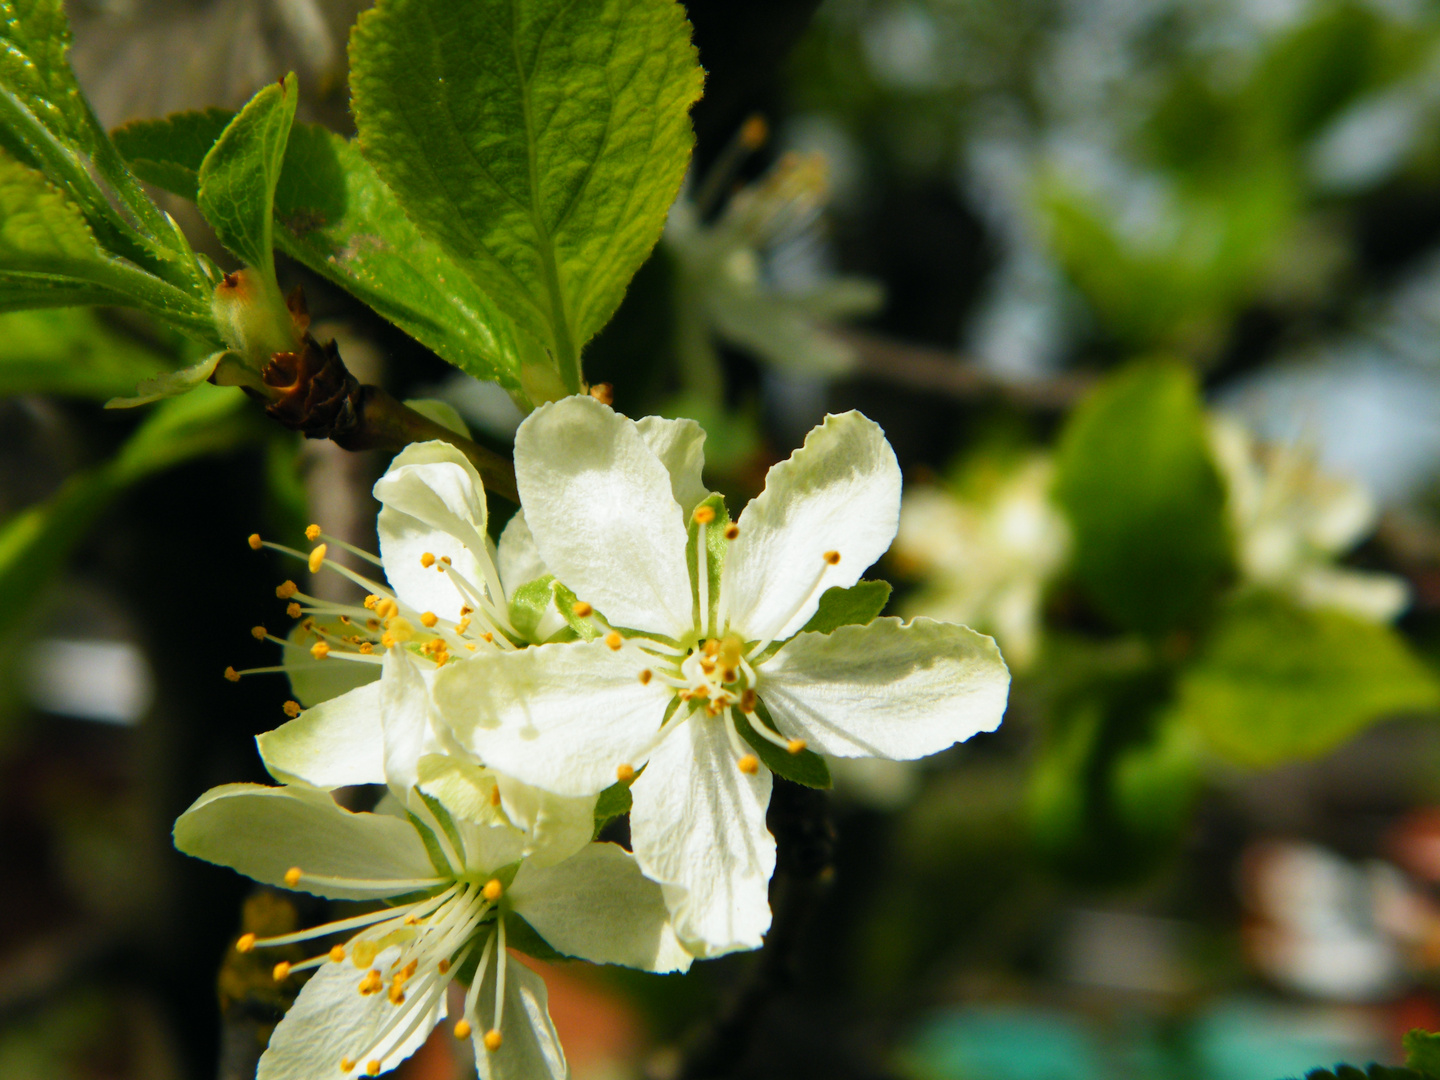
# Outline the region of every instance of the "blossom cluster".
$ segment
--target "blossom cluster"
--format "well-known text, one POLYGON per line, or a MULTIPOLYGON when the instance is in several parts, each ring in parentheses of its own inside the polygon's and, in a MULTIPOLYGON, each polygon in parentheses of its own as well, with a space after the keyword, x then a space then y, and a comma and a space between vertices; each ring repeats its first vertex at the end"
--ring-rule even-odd
POLYGON ((205 793, 175 824, 177 847, 271 885, 386 906, 288 935, 238 941, 240 950, 335 939, 310 960, 276 965, 278 980, 314 970, 260 1061, 259 1080, 376 1075, 400 1063, 442 1022, 473 1044, 480 1077, 564 1077, 564 1056, 547 1015, 544 983, 512 950, 678 973, 695 960, 760 946, 771 921, 767 892, 777 849, 765 822, 773 774, 820 755, 908 760, 932 754, 1000 724, 1010 677, 993 640, 958 624, 857 615, 844 599, 896 536, 902 478, 880 427, 856 412, 826 418, 791 457, 769 470, 764 491, 735 520, 702 480, 704 431, 692 421, 626 417, 583 395, 538 407, 516 434, 515 465, 522 507, 492 542, 484 487, 467 458, 443 441, 408 446, 375 485, 383 583, 334 563, 328 538, 312 527, 311 571, 330 566, 367 591, 363 604, 326 603, 285 582, 278 591, 301 629, 290 641, 294 719, 257 739, 264 764, 281 786, 230 784, 205 793), (373 812, 352 812, 333 793, 359 785, 384 785, 373 812), (598 824, 628 808, 631 849, 597 840, 598 824))

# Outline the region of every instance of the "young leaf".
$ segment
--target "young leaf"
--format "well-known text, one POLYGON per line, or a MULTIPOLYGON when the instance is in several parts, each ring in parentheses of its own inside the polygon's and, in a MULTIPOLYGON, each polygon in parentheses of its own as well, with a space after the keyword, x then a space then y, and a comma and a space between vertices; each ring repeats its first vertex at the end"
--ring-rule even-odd
POLYGON ((98 244, 81 210, 38 171, 18 161, 7 153, 0 151, 0 267, 83 276, 84 265, 102 263, 107 257, 98 244))
POLYGON ((1179 717, 1203 735, 1214 750, 1244 765, 1265 767, 1326 752, 1378 720, 1399 713, 1440 708, 1440 682, 1391 628, 1335 611, 1298 608, 1277 597, 1259 594, 1236 601, 1223 612, 1211 637, 1193 665, 1181 675, 1177 706, 1179 717))
POLYGON ((11 92, 49 129, 64 140, 89 151, 93 144, 88 111, 67 59, 71 35, 61 0, 0 0, 0 86, 11 92))
POLYGON ((414 221, 449 253, 512 320, 548 349, 567 390, 580 386, 579 350, 614 312, 629 281, 657 240, 688 163, 692 140, 688 112, 703 84, 683 9, 673 0, 483 0, 457 6, 440 0, 382 0, 357 22, 350 41, 352 101, 362 149, 414 221))
POLYGON ((102 321, 95 312, 85 308, 19 311, 0 315, 0 396, 24 393, 56 394, 102 399, 133 390, 137 383, 175 365, 175 355, 148 346, 102 321))
POLYGON ((869 623, 879 616, 887 603, 892 590, 888 582, 876 580, 863 580, 848 588, 832 587, 822 594, 816 613, 803 628, 802 632, 829 633, 843 625, 869 623))
POLYGON ((274 286, 272 226, 274 198, 298 97, 294 73, 258 92, 227 126, 204 159, 198 171, 198 206, 227 248, 248 265, 259 270, 274 286))
POLYGON ((598 835, 605 825, 615 818, 629 812, 633 802, 629 784, 622 781, 618 781, 602 791, 597 799, 594 813, 595 827, 595 835, 598 835))
POLYGON ((1406 1066, 1431 1080, 1440 1080, 1440 1034, 1431 1033, 1419 1028, 1410 1030, 1403 1038, 1401 1043, 1406 1052, 1406 1066))
MULTIPOLYGON (((474 376, 519 392, 520 338, 512 323, 441 248, 418 230, 353 143, 317 125, 293 125, 275 197, 275 243, 280 250, 348 291, 452 364, 474 376)), ((112 134, 117 144, 142 179, 190 199, 197 197, 199 165, 234 114, 215 109, 129 123, 112 134)))
POLYGON ((1060 440, 1055 494, 1073 529, 1075 575, 1097 608, 1122 627, 1160 634, 1193 621, 1213 598, 1232 564, 1224 512, 1224 490, 1208 449, 1201 403, 1193 373, 1174 363, 1146 363, 1130 367, 1108 380, 1074 413, 1060 440))

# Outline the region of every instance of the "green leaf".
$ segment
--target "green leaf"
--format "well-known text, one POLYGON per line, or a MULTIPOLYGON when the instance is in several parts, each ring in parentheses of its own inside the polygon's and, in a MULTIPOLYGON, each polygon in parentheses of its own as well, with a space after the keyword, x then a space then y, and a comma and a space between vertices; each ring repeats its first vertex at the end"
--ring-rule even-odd
POLYGON ((1127 368, 1101 385, 1076 411, 1062 435, 1058 451, 1056 497, 1072 525, 1075 576, 1098 610, 1121 626, 1150 633, 1162 633, 1194 622, 1211 602, 1232 567, 1224 509, 1224 490, 1208 449, 1203 410, 1193 372, 1175 363, 1143 363, 1127 368))
POLYGON ((1406 1066, 1433 1080, 1440 1080, 1440 1034, 1432 1033, 1417 1028, 1410 1031, 1402 1038, 1402 1045, 1406 1052, 1406 1066))
MULTIPOLYGON (((766 766, 776 775, 812 788, 829 789, 833 784, 824 758, 808 749, 792 754, 756 733, 745 715, 736 710, 734 714, 737 731, 766 766)), ((776 730, 773 720, 761 700, 756 705, 756 711, 761 721, 776 730)))
POLYGON ((137 338, 112 327, 87 308, 18 311, 0 315, 0 396, 24 393, 57 394, 102 399, 133 390, 137 383, 175 365, 175 355, 145 345, 137 338))
POLYGON ((1234 602, 1224 612, 1195 662, 1181 675, 1177 706, 1179 716, 1203 735, 1214 750, 1242 764, 1261 767, 1325 753, 1374 722, 1399 713, 1431 710, 1440 707, 1440 683, 1393 629, 1337 611, 1301 609, 1275 596, 1255 594, 1234 602))
POLYGON ((50 130, 89 151, 92 142, 88 110, 68 62, 67 54, 71 43, 71 34, 61 0, 0 0, 0 85, 11 91, 50 130))
POLYGON ((1311 1070, 1305 1074, 1305 1080, 1432 1080, 1408 1068, 1398 1068, 1372 1064, 1363 1069, 1355 1066, 1342 1064, 1335 1066, 1333 1070, 1319 1069, 1311 1070))
POLYGON ((78 268, 107 259, 80 209, 40 172, 20 162, 4 151, 0 151, 0 266, 41 272, 72 273, 78 268))
POLYGON ((536 641, 539 623, 546 613, 557 602, 553 586, 555 576, 547 574, 516 589, 510 598, 509 613, 511 624, 520 635, 528 641, 536 641))
POLYGON ((628 782, 618 781, 602 791, 597 799, 594 814, 596 836, 613 819, 629 812, 632 806, 632 797, 628 782))
POLYGON ((248 265, 261 271, 273 286, 273 205, 298 98, 294 73, 258 92, 227 126, 199 166, 197 203, 203 215, 229 250, 248 265))
MULTIPOLYGON (((496 382, 517 393, 522 352, 538 346, 523 344, 512 323, 441 248, 419 231, 353 143, 319 126, 293 125, 275 195, 275 243, 285 253, 348 291, 452 364, 478 378, 496 382)), ((165 119, 133 122, 113 133, 117 144, 140 176, 162 188, 192 199, 197 196, 199 164, 234 115, 221 109, 173 114, 165 119)))
POLYGON ((357 22, 350 41, 352 101, 362 149, 414 221, 439 243, 513 321, 548 349, 567 390, 579 389, 579 349, 613 314, 630 279, 655 245, 688 163, 693 138, 687 116, 703 82, 683 9, 675 0, 483 0, 457 6, 440 0, 382 0, 357 22))
POLYGON ((850 588, 832 587, 822 595, 816 612, 803 628, 802 632, 830 633, 844 625, 867 624, 880 615, 889 599, 892 589, 888 582, 876 580, 862 580, 850 588))

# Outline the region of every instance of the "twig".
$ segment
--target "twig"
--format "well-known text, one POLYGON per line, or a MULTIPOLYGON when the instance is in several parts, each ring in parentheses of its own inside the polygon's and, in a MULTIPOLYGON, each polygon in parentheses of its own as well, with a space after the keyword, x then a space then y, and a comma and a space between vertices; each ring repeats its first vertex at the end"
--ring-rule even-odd
POLYGON ((918 390, 943 393, 949 396, 967 400, 986 397, 997 397, 1028 408, 1049 411, 1063 410, 1075 404, 1094 382, 1093 378, 1080 374, 1068 374, 1039 379, 1012 380, 1001 377, 960 356, 943 350, 904 343, 870 333, 849 328, 837 331, 838 336, 855 350, 858 358, 855 375, 880 379, 918 390))
POLYGON ((732 1073, 743 1057, 767 1003, 794 984, 799 947, 816 903, 830 881, 834 836, 826 793, 776 778, 767 822, 777 839, 777 869, 771 885, 772 925, 756 962, 713 1024, 690 1042, 675 1074, 675 1080, 717 1080, 732 1073))

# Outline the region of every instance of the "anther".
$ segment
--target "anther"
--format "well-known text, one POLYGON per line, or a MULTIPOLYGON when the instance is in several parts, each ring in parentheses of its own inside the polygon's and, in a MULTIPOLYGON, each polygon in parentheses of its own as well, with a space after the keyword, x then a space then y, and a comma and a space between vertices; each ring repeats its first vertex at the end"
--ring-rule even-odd
POLYGON ((315 660, 324 660, 331 651, 330 647, 324 640, 315 642, 310 651, 315 660))
POLYGON ((381 1069, 381 1062, 377 1059, 372 1059, 367 1063, 366 1070, 367 1074, 371 1076, 378 1076, 381 1069))
POLYGON ((311 523, 305 530, 305 535, 308 540, 313 542, 319 537, 322 531, 320 525, 311 523))
POLYGON ((422 567, 427 569, 434 565, 436 561, 435 556, 430 552, 426 552, 421 555, 420 560, 422 567))
POLYGON ((293 601, 288 604, 286 611, 287 616, 293 619, 300 619, 303 613, 301 606, 297 603, 293 601))
POLYGON ((841 556, 839 552, 835 550, 831 550, 824 553, 823 558, 826 563, 832 566, 836 565, 841 561, 841 556))
POLYGON ((613 630, 608 633, 604 639, 606 645, 613 651, 617 651, 622 647, 623 639, 619 632, 613 630))
POLYGON ((768 124, 760 114, 752 114, 744 123, 739 134, 739 141, 745 149, 753 151, 763 146, 768 137, 768 124))
POLYGON ((382 619, 389 619, 398 614, 398 606, 394 600, 386 598, 378 601, 374 609, 377 615, 382 619))
POLYGON ((327 545, 322 543, 312 550, 308 558, 308 566, 312 574, 318 572, 325 559, 327 551, 327 545))
POLYGON ((355 1068, 356 1063, 354 1060, 346 1058, 341 1058, 340 1065, 341 1070, 347 1073, 351 1071, 355 1068))
POLYGON ((276 587, 275 593, 277 598, 284 600, 290 600, 298 591, 298 586, 291 580, 287 580, 280 585, 276 587))
POLYGON ((653 671, 647 668, 642 670, 639 675, 639 679, 642 685, 647 685, 653 678, 653 671))
POLYGON ((371 968, 362 978, 358 986, 359 993, 363 996, 368 996, 378 992, 383 987, 383 979, 378 969, 371 968))
POLYGON ((439 561, 446 566, 452 566, 452 561, 449 556, 441 556, 439 561))
POLYGON ((265 640, 267 633, 266 628, 262 625, 256 625, 251 628, 251 633, 254 638, 261 641, 265 640))
POLYGON ((455 627, 455 632, 460 635, 463 635, 469 627, 471 620, 467 617, 462 617, 455 627))
POLYGON ((753 754, 745 754, 738 759, 737 765, 741 772, 749 775, 753 775, 757 773, 759 768, 759 761, 757 756, 753 754))
POLYGON ((590 603, 583 601, 577 601, 572 606, 572 611, 578 618, 588 618, 593 612, 593 607, 590 603))
POLYGON ((466 605, 462 605, 459 613, 463 616, 467 616, 474 613, 474 609, 466 605))
POLYGON ((455 1038, 463 1040, 470 1037, 472 1028, 468 1021, 463 1019, 456 1023, 453 1030, 455 1038))
POLYGON ((262 540, 259 533, 252 533, 247 539, 248 546, 254 550, 260 550, 262 547, 262 540))
POLYGON ((807 745, 806 739, 792 738, 787 741, 786 746, 787 751, 793 755, 799 754, 806 749, 807 745))
POLYGON ((483 887, 481 892, 486 900, 493 902, 499 899, 503 891, 503 887, 501 883, 498 879, 492 878, 483 887))
POLYGON ((343 962, 345 958, 345 951, 343 945, 337 944, 332 947, 329 951, 329 957, 332 962, 339 963, 343 962))
POLYGON ((601 403, 608 406, 613 405, 613 385, 609 383, 599 383, 590 387, 589 392, 590 396, 601 403))
POLYGON ((281 961, 274 966, 272 973, 274 981, 278 982, 282 981, 288 977, 291 971, 292 966, 290 962, 286 961, 281 961))
POLYGON ((616 773, 618 781, 623 782, 628 782, 634 778, 635 774, 635 770, 633 766, 629 764, 622 764, 617 766, 616 773))
POLYGON ((501 805, 502 797, 498 784, 490 790, 489 800, 490 804, 497 807, 501 805))
POLYGON ((373 643, 366 641, 359 643, 358 652, 364 655, 369 655, 373 653, 373 643))
POLYGON ((374 610, 382 597, 375 594, 367 594, 363 602, 364 608, 368 610, 374 610))
POLYGON ((390 1002, 397 1006, 403 1004, 405 1000, 405 996, 403 988, 403 983, 396 981, 390 988, 387 995, 390 1002))
POLYGON ((294 889, 298 884, 302 876, 302 871, 298 866, 289 868, 284 875, 284 880, 287 886, 294 889))
POLYGON ((240 679, 240 675, 233 666, 228 666, 225 668, 224 675, 225 679, 232 682, 238 682, 240 679))
POLYGON ((287 700, 282 707, 284 714, 292 719, 298 717, 302 709, 298 702, 293 700, 287 700))
POLYGON ((740 532, 738 524, 729 523, 723 531, 723 535, 726 540, 734 540, 738 537, 740 532))
POLYGON ((450 960, 447 958, 442 958, 437 965, 437 969, 439 974, 443 975, 447 974, 451 966, 450 960))
POLYGON ((499 1049, 502 1043, 502 1037, 501 1032, 497 1029, 491 1029, 485 1035, 483 1039, 484 1045, 487 1050, 493 1053, 499 1049))
POLYGON ((727 668, 722 671, 722 683, 732 683, 737 680, 738 675, 737 671, 732 668, 727 668))
POLYGON ((692 519, 698 524, 704 525, 712 522, 715 518, 715 511, 712 506, 704 505, 700 505, 695 508, 692 515, 692 519))
POLYGON ((420 620, 423 626, 427 628, 434 628, 439 620, 435 613, 426 611, 420 616, 420 620))
POLYGON ((236 943, 236 950, 241 953, 248 953, 254 948, 257 937, 255 933, 245 933, 240 936, 236 943))
POLYGON ((748 714, 755 711, 757 700, 757 695, 754 689, 748 688, 741 692, 739 703, 742 711, 748 714))

